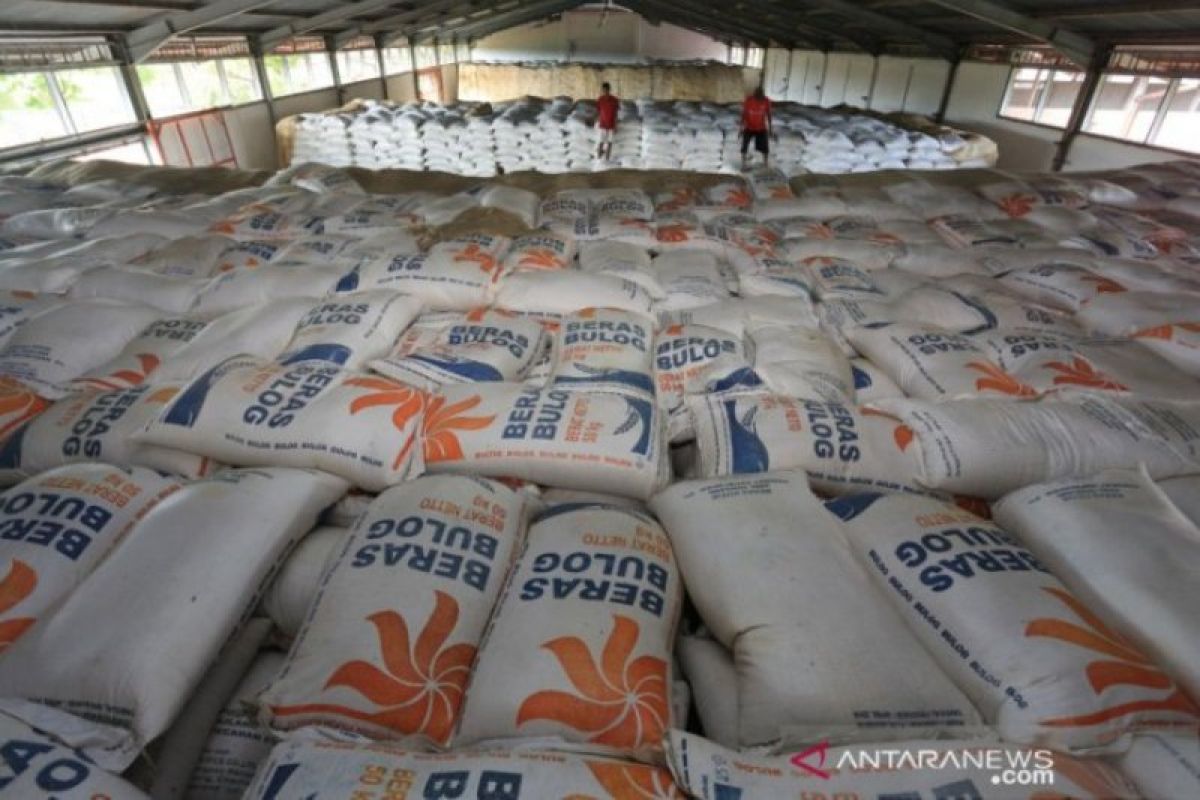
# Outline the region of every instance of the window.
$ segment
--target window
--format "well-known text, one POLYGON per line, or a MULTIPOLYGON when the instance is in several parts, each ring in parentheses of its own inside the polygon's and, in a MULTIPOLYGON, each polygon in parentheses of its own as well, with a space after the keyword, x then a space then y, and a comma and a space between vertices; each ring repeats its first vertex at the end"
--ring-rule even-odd
POLYGON ((468 63, 471 59, 471 48, 468 43, 462 42, 457 45, 456 61, 462 63, 468 63))
POLYGON ((411 53, 408 47, 392 47, 383 49, 384 65, 385 73, 389 75, 412 71, 411 53))
POLYGON ((414 52, 418 69, 423 69, 433 67, 437 65, 436 56, 437 58, 436 48, 431 46, 419 45, 414 48, 414 52))
POLYGON ((1151 136, 1151 142, 1158 146, 1191 152, 1200 152, 1200 143, 1197 135, 1200 131, 1200 78, 1181 78, 1176 81, 1173 89, 1160 114, 1158 127, 1151 136))
POLYGON ((731 45, 729 49, 729 64, 743 64, 745 57, 745 50, 743 47, 731 45))
POLYGON ((339 50, 336 55, 340 80, 344 84, 379 78, 379 67, 375 49, 339 50))
POLYGON ((137 67, 137 73, 152 117, 165 117, 214 107, 255 101, 261 97, 252 63, 249 59, 220 59, 206 61, 145 64, 137 67))
POLYGON ((310 52, 267 56, 263 59, 270 84, 271 92, 275 97, 315 90, 333 85, 333 79, 327 52, 310 52))
POLYGON ((50 88, 47 73, 31 73, 0 74, 0 149, 70 135, 72 129, 62 111, 56 104, 50 88))
POLYGON ((1083 74, 1076 71, 1043 69, 1023 67, 1014 69, 1010 75, 1007 89, 998 114, 1003 117, 1061 128, 1066 126, 1083 81, 1083 74))
POLYGON ((749 48, 746 52, 746 66, 754 68, 762 68, 764 60, 764 50, 761 48, 749 48))
POLYGON ((439 59, 441 64, 451 64, 456 63, 456 47, 452 44, 442 44, 438 46, 439 59))
POLYGON ((136 123, 137 119, 118 71, 115 67, 100 67, 41 72, 29 72, 0 75, 0 147, 10 147, 136 123))
POLYGON ((1146 142, 1172 82, 1167 78, 1124 74, 1108 74, 1102 78, 1083 130, 1092 133, 1139 142, 1146 142))

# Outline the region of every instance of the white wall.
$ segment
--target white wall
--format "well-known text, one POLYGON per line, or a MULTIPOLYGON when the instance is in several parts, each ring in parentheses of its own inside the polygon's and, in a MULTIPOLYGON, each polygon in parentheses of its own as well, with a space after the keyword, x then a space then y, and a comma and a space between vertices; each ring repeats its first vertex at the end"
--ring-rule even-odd
POLYGON ((636 13, 614 10, 606 13, 597 9, 580 9, 563 13, 557 21, 532 23, 493 34, 476 43, 473 55, 475 60, 486 61, 559 60, 612 63, 636 63, 650 59, 667 60, 724 59, 727 53, 725 45, 701 34, 669 24, 651 25, 636 13))
POLYGON ((239 168, 275 170, 276 155, 274 135, 270 125, 268 109, 264 101, 230 108, 223 112, 239 168))
MULTIPOLYGON (((277 158, 275 138, 266 103, 256 102, 226 109, 224 113, 232 144, 240 168, 250 169, 275 170, 277 158)), ((281 97, 275 100, 277 118, 299 113, 325 110, 338 107, 336 89, 330 88, 281 97)))
MULTIPOLYGON (((1063 130, 1000 118, 997 113, 1007 84, 1009 67, 1004 65, 965 62, 960 66, 945 118, 948 123, 986 135, 998 143, 1000 156, 998 166, 1002 169, 1017 171, 1049 171, 1058 144, 1062 137, 1063 130)), ((1178 155, 1157 149, 1112 140, 1081 133, 1072 144, 1064 171, 1085 171, 1117 168, 1143 163, 1179 159, 1178 155)))
POLYGON ((828 107, 842 104, 886 112, 895 111, 929 114, 937 111, 949 65, 940 59, 901 58, 884 56, 877 59, 869 55, 853 53, 823 53, 818 51, 770 49, 767 54, 764 72, 767 92, 772 98, 828 107))

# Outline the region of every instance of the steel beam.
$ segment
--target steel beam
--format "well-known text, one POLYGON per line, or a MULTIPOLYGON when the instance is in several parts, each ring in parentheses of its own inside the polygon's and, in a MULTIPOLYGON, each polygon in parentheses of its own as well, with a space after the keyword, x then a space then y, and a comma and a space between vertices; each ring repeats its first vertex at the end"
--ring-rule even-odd
POLYGON ((964 46, 959 53, 959 57, 952 61, 947 75, 939 105, 933 119, 939 123, 943 122, 953 90, 961 62, 964 60, 969 50, 969 46, 964 46))
MULTIPOLYGON (((690 10, 686 7, 670 0, 631 0, 623 4, 640 13, 645 9, 660 15, 662 19, 676 20, 682 25, 714 37, 719 36, 736 35, 760 44, 772 41, 782 42, 783 32, 760 22, 737 17, 713 18, 690 10)), ((814 46, 820 45, 808 39, 800 39, 814 46)))
POLYGON ((993 0, 927 0, 936 5, 978 19, 996 27, 1008 30, 1048 44, 1077 64, 1085 67, 1091 63, 1096 44, 1092 39, 1076 32, 1024 14, 993 0))
POLYGON ((1166 13, 1191 13, 1200 12, 1200 3, 1177 0, 1144 0, 1140 2, 1115 5, 1095 5, 1060 8, 1055 5, 1027 12, 1029 16, 1039 19, 1091 19, 1166 13))
POLYGON ((430 0, 416 5, 408 10, 356 26, 357 31, 355 35, 380 32, 388 33, 401 29, 408 24, 425 16, 465 5, 464 0, 430 0))
POLYGON ((327 11, 267 30, 259 37, 264 48, 269 50, 284 41, 347 19, 398 4, 398 0, 358 0, 358 2, 335 6, 327 11))
POLYGON ((1074 103, 1062 138, 1059 142, 1050 168, 1056 172, 1061 171, 1067 160, 1071 146, 1078 135, 1095 95, 1111 54, 1111 47, 1103 46, 1095 50, 1074 103))
POLYGON ((958 52, 959 44, 950 37, 902 20, 896 17, 869 10, 849 0, 805 0, 811 3, 837 13, 842 16, 879 29, 886 39, 888 34, 904 36, 917 41, 924 45, 941 58, 952 61, 958 52))
POLYGON ((279 0, 216 0, 192 11, 157 15, 125 35, 125 41, 134 62, 142 61, 174 36, 224 20, 255 9, 270 5, 279 0))
POLYGON ((508 11, 483 18, 466 24, 452 25, 437 24, 415 29, 410 41, 419 42, 428 40, 437 35, 449 34, 481 38, 494 32, 541 19, 545 17, 571 9, 581 4, 582 0, 535 0, 520 4, 508 11))

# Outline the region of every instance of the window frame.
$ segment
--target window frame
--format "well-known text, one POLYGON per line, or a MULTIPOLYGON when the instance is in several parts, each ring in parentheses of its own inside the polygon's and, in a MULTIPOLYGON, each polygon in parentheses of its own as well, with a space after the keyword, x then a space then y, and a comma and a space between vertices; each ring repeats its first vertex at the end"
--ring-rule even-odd
MULTIPOLYGON (((1054 73, 1063 72, 1082 74, 1079 70, 1062 69, 1056 66, 1040 66, 1015 64, 1010 66, 1004 89, 995 113, 996 118, 1010 122, 1029 125, 1056 131, 1065 131, 1068 124, 1058 125, 1041 121, 1037 118, 1045 109, 1050 92, 1045 89, 1052 82, 1054 73), (1016 72, 1022 69, 1033 69, 1039 76, 1043 73, 1048 73, 1049 77, 1037 98, 1032 119, 1027 119, 1010 115, 1003 112, 1010 98, 1016 72)), ((1041 77, 1035 77, 1036 82, 1041 77)))
POLYGON ((303 94, 334 89, 339 85, 334 68, 332 51, 327 50, 303 50, 288 52, 275 52, 263 55, 264 71, 268 72, 267 77, 272 99, 291 97, 303 94), (274 86, 270 86, 271 77, 267 68, 267 59, 279 58, 282 66, 282 70, 287 80, 291 81, 292 71, 288 58, 301 57, 306 59, 304 71, 311 74, 313 69, 310 59, 314 56, 323 56, 326 64, 326 71, 329 77, 329 83, 286 92, 277 92, 274 86))
MULTIPOLYGON (((1122 69, 1103 71, 1100 76, 1101 81, 1110 76, 1126 75, 1133 77, 1158 77, 1167 80, 1167 85, 1154 112, 1154 117, 1149 125, 1144 139, 1128 138, 1086 130, 1097 108, 1098 92, 1094 94, 1081 122, 1078 135, 1140 148, 1192 158, 1200 157, 1200 146, 1194 152, 1153 143, 1153 139, 1157 135, 1164 123, 1172 102, 1183 80, 1200 80, 1200 75, 1178 74, 1168 76, 1122 69)), ((1055 66, 1037 66, 1025 64, 1011 64, 1004 90, 995 114, 996 118, 1007 122, 1061 132, 1066 131, 1066 125, 1059 126, 1033 119, 1024 119, 1002 113, 1009 99, 1015 74, 1018 69, 1031 69, 1052 74, 1057 71, 1070 72, 1078 70, 1065 70, 1055 66)), ((1043 110, 1048 92, 1043 91, 1039 97, 1034 112, 1035 117, 1043 110)))
POLYGON ((119 63, 105 61, 101 62, 66 63, 40 66, 29 69, 6 69, 3 74, 38 74, 44 82, 63 131, 61 135, 0 147, 0 162, 7 162, 28 152, 35 152, 40 150, 55 151, 81 144, 87 145, 110 136, 117 137, 129 135, 132 131, 144 129, 133 99, 129 93, 129 86, 121 79, 119 63), (59 82, 58 74, 62 72, 73 72, 102 69, 114 71, 115 84, 123 106, 132 117, 130 121, 94 128, 81 129, 59 82))
MULTIPOLYGON (((170 67, 175 84, 175 88, 185 100, 186 110, 179 111, 163 115, 156 114, 147 98, 147 112, 152 120, 163 120, 185 115, 232 108, 266 102, 266 97, 254 64, 254 55, 233 55, 208 59, 174 59, 148 63, 143 66, 170 67), (216 75, 226 101, 212 105, 202 105, 193 107, 191 91, 184 77, 184 64, 203 64, 210 61, 214 63, 216 75), (249 76, 253 81, 258 96, 252 100, 235 101, 229 77, 226 70, 226 61, 246 61, 250 67, 249 76)), ((144 96, 146 95, 146 88, 135 66, 135 77, 144 96)))

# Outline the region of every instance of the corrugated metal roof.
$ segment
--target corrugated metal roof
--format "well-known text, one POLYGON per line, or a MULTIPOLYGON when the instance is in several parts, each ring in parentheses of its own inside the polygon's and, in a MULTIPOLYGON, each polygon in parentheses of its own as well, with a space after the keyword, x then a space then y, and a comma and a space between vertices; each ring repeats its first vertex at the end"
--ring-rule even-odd
MULTIPOLYGON (((621 4, 654 21, 668 22, 725 40, 768 45, 908 53, 916 51, 948 57, 967 44, 1049 44, 1078 61, 1111 44, 1200 44, 1200 0, 926 0, 629 0, 621 4)), ((265 44, 276 44, 292 34, 337 35, 343 41, 362 34, 433 37, 448 41, 478 38, 493 31, 542 19, 585 4, 582 0, 406 0, 399 2, 374 0, 16 0, 0 3, 0 35, 98 33, 129 36, 135 55, 142 56, 173 33, 265 35, 265 44)))

